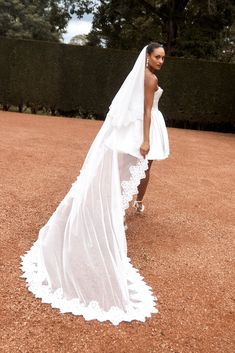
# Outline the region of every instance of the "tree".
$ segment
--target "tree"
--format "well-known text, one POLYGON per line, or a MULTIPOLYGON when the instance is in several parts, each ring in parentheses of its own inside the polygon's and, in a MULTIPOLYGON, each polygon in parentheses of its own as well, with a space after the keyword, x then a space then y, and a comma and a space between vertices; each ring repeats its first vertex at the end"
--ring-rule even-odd
POLYGON ((162 41, 161 21, 160 20, 156 13, 152 12, 150 17, 150 12, 144 1, 136 0, 124 1, 114 0, 110 1, 106 0, 101 0, 94 14, 92 32, 88 35, 88 39, 94 39, 96 38, 99 44, 106 43, 107 47, 126 49, 130 48, 135 49, 139 49, 154 38, 162 41))
POLYGON ((71 17, 69 10, 71 3, 70 1, 63 1, 63 5, 61 1, 49 0, 31 0, 33 1, 25 0, 0 0, 0 36, 11 38, 19 38, 43 40, 59 41, 62 37, 62 33, 64 33, 68 22, 71 17))
POLYGON ((69 43, 70 44, 79 45, 83 46, 87 44, 88 41, 87 36, 86 34, 77 34, 79 35, 74 35, 76 36, 72 37, 69 43))
POLYGON ((124 49, 140 49, 147 43, 151 41, 159 41, 164 43, 168 55, 177 56, 213 59, 229 60, 233 57, 234 49, 233 31, 234 5, 234 0, 131 0, 127 1, 123 0, 113 0, 87 1, 84 0, 81 7, 81 1, 72 2, 77 10, 80 17, 85 11, 94 12, 93 24, 92 31, 87 35, 89 45, 102 46, 105 44, 108 47, 124 49))
POLYGON ((201 58, 213 59, 218 60, 232 59, 232 56, 227 56, 227 51, 234 51, 232 36, 231 30, 234 24, 234 6, 232 1, 228 0, 209 0, 207 1, 201 0, 190 1, 187 8, 185 19, 180 27, 179 38, 175 50, 174 55, 201 58))
POLYGON ((221 46, 221 50, 218 51, 218 60, 222 60, 220 61, 235 63, 235 20, 230 28, 228 25, 224 30, 224 32, 223 37, 222 35, 223 41, 221 46))

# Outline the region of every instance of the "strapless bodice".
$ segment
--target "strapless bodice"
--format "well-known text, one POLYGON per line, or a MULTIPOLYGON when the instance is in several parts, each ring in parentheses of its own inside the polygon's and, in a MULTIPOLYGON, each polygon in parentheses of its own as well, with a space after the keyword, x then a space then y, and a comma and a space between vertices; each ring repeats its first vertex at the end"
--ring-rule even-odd
POLYGON ((152 109, 158 109, 158 103, 161 96, 163 92, 163 90, 159 85, 158 88, 156 91, 155 90, 153 104, 152 109))

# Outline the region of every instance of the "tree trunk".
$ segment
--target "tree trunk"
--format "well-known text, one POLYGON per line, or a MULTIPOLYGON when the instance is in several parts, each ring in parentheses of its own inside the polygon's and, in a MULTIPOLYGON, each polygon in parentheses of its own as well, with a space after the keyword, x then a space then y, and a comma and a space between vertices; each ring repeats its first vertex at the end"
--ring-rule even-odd
POLYGON ((171 55, 173 49, 176 43, 178 31, 178 27, 177 23, 180 12, 182 16, 184 14, 183 13, 189 1, 190 0, 168 0, 167 6, 166 8, 168 13, 168 17, 167 22, 164 27, 165 27, 165 31, 167 32, 167 44, 166 51, 167 55, 171 55), (178 16, 175 15, 177 14, 178 16))

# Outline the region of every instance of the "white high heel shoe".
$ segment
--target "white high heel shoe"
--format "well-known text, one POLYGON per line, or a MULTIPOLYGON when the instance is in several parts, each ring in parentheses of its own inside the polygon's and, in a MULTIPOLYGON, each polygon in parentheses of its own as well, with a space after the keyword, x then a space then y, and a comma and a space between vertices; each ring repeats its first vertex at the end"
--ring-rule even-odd
POLYGON ((141 201, 136 201, 138 200, 134 201, 133 206, 135 208, 137 209, 135 210, 139 213, 142 213, 144 211, 145 207, 142 203, 142 199, 141 201))

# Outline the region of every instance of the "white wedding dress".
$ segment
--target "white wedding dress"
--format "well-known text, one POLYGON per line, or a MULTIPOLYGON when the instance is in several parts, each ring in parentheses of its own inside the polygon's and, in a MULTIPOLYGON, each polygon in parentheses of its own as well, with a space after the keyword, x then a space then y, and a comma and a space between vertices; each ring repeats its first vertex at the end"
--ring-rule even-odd
MULTIPOLYGON (((147 159, 152 160, 159 160, 166 159, 169 154, 169 144, 168 135, 166 127, 164 118, 162 114, 158 108, 158 103, 161 96, 164 90, 158 85, 158 89, 159 90, 155 91, 152 109, 150 131, 150 150, 147 155, 147 159)), ((129 154, 137 157, 141 159, 142 157, 140 153, 139 147, 141 146, 143 139, 143 121, 137 118, 133 123, 118 129, 114 129, 110 135, 106 142, 111 148, 116 148, 126 154, 129 154)))
POLYGON ((123 321, 129 321, 136 320, 143 321, 153 313, 159 312, 156 306, 156 298, 142 277, 132 265, 130 259, 127 255, 127 245, 123 220, 130 201, 137 192, 137 188, 148 167, 148 159, 155 159, 159 160, 167 158, 169 154, 169 147, 167 131, 164 119, 158 108, 158 102, 162 92, 160 86, 155 93, 151 114, 150 139, 150 150, 145 160, 140 153, 140 148, 143 138, 144 84, 144 74, 146 59, 146 46, 142 50, 137 59, 133 68, 112 101, 106 119, 91 146, 78 176, 65 196, 47 222, 39 231, 38 238, 29 250, 21 258, 22 277, 26 278, 28 289, 38 298, 64 313, 69 312, 75 315, 81 315, 87 320, 96 319, 100 321, 108 320, 115 325, 123 321))
MULTIPOLYGON (((22 277, 26 278, 28 289, 44 303, 49 303, 54 308, 59 308, 61 313, 70 312, 75 315, 82 315, 87 320, 96 319, 100 321, 110 320, 115 326, 122 321, 138 320, 143 321, 153 313, 157 313, 156 300, 151 288, 145 283, 143 278, 132 265, 127 255, 127 246, 123 218, 130 201, 137 192, 137 187, 148 166, 148 161, 140 155, 139 148, 142 141, 143 121, 138 120, 121 129, 114 128, 108 115, 88 153, 79 175, 67 194, 58 206, 46 224, 40 229, 38 238, 29 251, 22 256, 22 277)), ((150 130, 150 150, 148 154, 148 159, 164 159, 168 157, 169 153, 168 135, 163 116, 158 109, 158 102, 163 90, 159 87, 155 93, 150 130)))

